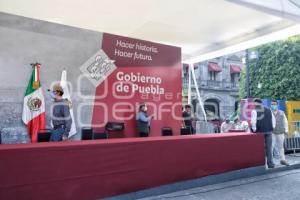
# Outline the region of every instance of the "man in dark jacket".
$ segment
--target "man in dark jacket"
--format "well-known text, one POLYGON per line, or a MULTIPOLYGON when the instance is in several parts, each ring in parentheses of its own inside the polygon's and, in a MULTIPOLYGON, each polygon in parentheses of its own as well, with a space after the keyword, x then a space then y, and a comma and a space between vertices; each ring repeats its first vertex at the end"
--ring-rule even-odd
POLYGON ((194 134, 195 133, 194 129, 192 125, 192 119, 191 106, 189 105, 185 105, 185 109, 182 114, 183 120, 184 122, 184 126, 189 129, 190 134, 194 134))
POLYGON ((141 103, 139 107, 139 111, 137 115, 137 128, 139 136, 140 137, 148 137, 150 132, 150 128, 151 118, 152 120, 153 116, 148 116, 147 111, 147 105, 145 103, 141 103))
POLYGON ((251 113, 251 123, 252 131, 255 132, 259 133, 264 134, 265 140, 265 150, 267 158, 267 164, 268 168, 274 168, 275 166, 274 162, 273 162, 272 141, 272 133, 276 125, 276 121, 275 118, 270 109, 263 106, 262 103, 261 99, 255 99, 254 102, 256 107, 251 113))
POLYGON ((72 119, 70 115, 70 108, 69 101, 65 99, 62 98, 63 94, 63 90, 61 86, 60 85, 56 85, 53 87, 53 91, 51 91, 51 95, 54 100, 52 108, 52 120, 53 128, 52 133, 50 139, 50 141, 59 141, 66 140, 70 131, 72 122, 72 119))

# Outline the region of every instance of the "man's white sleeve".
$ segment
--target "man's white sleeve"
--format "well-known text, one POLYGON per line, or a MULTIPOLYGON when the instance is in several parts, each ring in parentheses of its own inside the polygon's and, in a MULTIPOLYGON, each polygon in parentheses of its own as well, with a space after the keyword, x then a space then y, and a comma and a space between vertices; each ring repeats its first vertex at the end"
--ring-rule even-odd
POLYGON ((285 114, 284 113, 283 111, 284 125, 285 133, 288 133, 288 121, 285 114))
POLYGON ((256 132, 256 128, 257 118, 257 114, 256 110, 252 110, 251 115, 251 126, 253 131, 256 132))
POLYGON ((272 126, 274 130, 276 126, 276 119, 273 113, 271 111, 272 117, 272 126))

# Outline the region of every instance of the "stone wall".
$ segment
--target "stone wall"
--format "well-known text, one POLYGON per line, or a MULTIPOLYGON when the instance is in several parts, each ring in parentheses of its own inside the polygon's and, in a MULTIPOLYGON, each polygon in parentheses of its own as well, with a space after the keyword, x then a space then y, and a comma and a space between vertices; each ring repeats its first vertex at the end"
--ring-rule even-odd
MULTIPOLYGON (((82 110, 76 109, 81 103, 89 103, 93 104, 93 100, 87 100, 80 94, 95 95, 95 87, 88 80, 83 78, 79 83, 78 78, 81 74, 79 67, 95 53, 101 48, 102 33, 61 25, 33 19, 8 14, 0 12, 0 109, 0 130, 4 128, 24 126, 21 120, 24 93, 31 74, 32 69, 29 63, 38 62, 42 64, 40 72, 41 82, 43 88, 46 104, 46 111, 49 111, 51 103, 50 99, 47 94, 47 90, 52 84, 61 79, 61 73, 63 69, 67 69, 67 79, 71 86, 71 97, 73 102, 75 119, 78 133, 75 138, 79 138, 82 124, 91 124, 92 106, 85 106, 82 110)), ((50 118, 47 114, 47 126, 50 127, 50 118)))

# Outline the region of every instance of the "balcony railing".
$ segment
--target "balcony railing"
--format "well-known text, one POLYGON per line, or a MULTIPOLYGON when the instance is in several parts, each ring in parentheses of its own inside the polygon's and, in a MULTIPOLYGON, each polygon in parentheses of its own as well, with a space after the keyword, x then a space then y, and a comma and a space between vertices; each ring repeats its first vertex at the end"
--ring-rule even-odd
MULTIPOLYGON (((208 89, 217 89, 234 90, 238 90, 239 88, 239 83, 237 82, 223 81, 205 80, 197 80, 198 86, 199 88, 208 89)), ((187 78, 183 78, 182 80, 183 84, 184 87, 188 87, 188 80, 187 78)))

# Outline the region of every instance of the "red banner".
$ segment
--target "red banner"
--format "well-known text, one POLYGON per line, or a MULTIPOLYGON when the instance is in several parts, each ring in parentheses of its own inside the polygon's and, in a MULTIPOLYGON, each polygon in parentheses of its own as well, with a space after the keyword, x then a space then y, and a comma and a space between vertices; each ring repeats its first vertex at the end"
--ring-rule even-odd
POLYGON ((125 130, 122 134, 126 137, 133 137, 137 136, 136 129, 136 114, 140 102, 146 102, 148 106, 148 114, 155 116, 151 123, 151 129, 150 136, 160 136, 162 127, 171 127, 174 134, 178 136, 181 124, 181 94, 182 90, 181 81, 181 48, 140 40, 103 33, 102 49, 109 59, 113 61, 116 68, 105 69, 111 73, 105 77, 104 81, 99 84, 96 89, 95 100, 92 123, 95 129, 103 128, 108 121, 125 123, 125 130))

